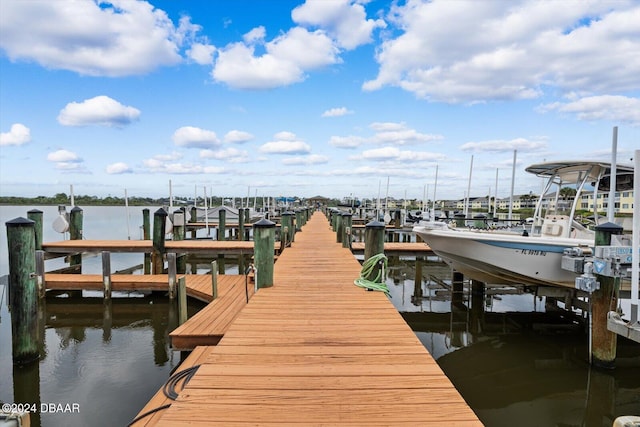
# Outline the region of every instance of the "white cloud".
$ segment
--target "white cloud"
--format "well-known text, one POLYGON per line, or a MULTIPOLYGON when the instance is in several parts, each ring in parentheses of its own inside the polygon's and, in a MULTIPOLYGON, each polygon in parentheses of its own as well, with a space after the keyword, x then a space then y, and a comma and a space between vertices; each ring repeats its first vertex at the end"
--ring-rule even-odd
POLYGON ((76 153, 63 149, 52 152, 47 155, 47 160, 54 162, 59 162, 70 163, 81 162, 82 160, 76 153))
POLYGON ((274 138, 278 140, 292 141, 296 141, 297 140, 297 136, 293 133, 288 131, 282 131, 275 134, 274 133, 274 138))
POLYGON ((374 29, 386 27, 385 22, 381 19, 374 20, 366 18, 366 11, 361 3, 349 0, 336 0, 332 1, 320 0, 307 0, 304 4, 297 7, 292 11, 292 17, 295 22, 301 25, 316 26, 324 29, 334 38, 341 47, 350 50, 372 41, 372 33, 374 29))
POLYGON ((82 126, 95 125, 121 127, 129 124, 138 119, 141 114, 139 110, 133 107, 123 105, 117 101, 107 96, 101 95, 84 101, 79 103, 73 102, 66 105, 60 112, 57 119, 60 124, 67 126, 82 126))
POLYGON ((444 155, 439 153, 423 152, 404 150, 394 147, 388 146, 374 149, 366 150, 359 156, 365 160, 384 161, 397 161, 412 162, 431 161, 435 161, 443 159, 444 155))
POLYGON ((614 8, 610 2, 542 2, 523 0, 508 2, 422 0, 414 0, 393 7, 388 20, 402 31, 400 35, 389 38, 381 46, 375 58, 380 65, 377 77, 363 84, 364 90, 376 90, 386 86, 398 86, 425 99, 455 103, 470 103, 504 99, 528 99, 540 96, 544 87, 555 86, 565 91, 585 91, 595 92, 633 90, 640 84, 640 61, 634 60, 640 48, 640 6, 635 2, 616 2, 614 8))
POLYGON ((590 121, 597 120, 609 120, 617 122, 628 123, 634 126, 640 125, 640 99, 623 96, 604 95, 602 96, 590 96, 581 98, 568 103, 559 102, 543 105, 537 109, 542 112, 551 111, 557 111, 562 113, 575 114, 578 119, 590 121))
POLYGON ((315 154, 304 156, 300 156, 287 158, 282 160, 282 163, 286 165, 304 165, 323 164, 328 163, 329 157, 327 156, 315 154))
POLYGON ((254 135, 248 132, 237 130, 231 130, 225 134, 224 138, 224 142, 231 143, 241 144, 249 141, 253 139, 254 135))
POLYGON ((264 26, 260 26, 255 28, 254 28, 247 33, 243 35, 243 39, 246 44, 251 44, 263 41, 266 35, 266 30, 264 26))
POLYGON ((351 149, 356 148, 365 143, 367 139, 357 136, 348 136, 344 137, 340 136, 332 136, 329 141, 329 145, 339 148, 344 148, 351 149))
POLYGON ((90 0, 78 0, 71 3, 63 1, 35 1, 3 0, 0 18, 1 46, 12 61, 23 60, 34 61, 47 68, 71 70, 85 75, 114 77, 147 73, 159 67, 174 65, 182 61, 180 49, 194 39, 199 26, 191 24, 188 17, 183 17, 177 28, 164 11, 155 8, 146 1, 113 0, 107 3, 90 0))
POLYGON ((154 158, 143 160, 143 165, 148 172, 155 173, 176 174, 180 175, 187 174, 221 174, 227 172, 224 167, 205 166, 188 163, 177 163, 165 162, 154 158))
POLYGON ((216 49, 214 45, 199 43, 192 43, 191 48, 186 51, 187 56, 192 60, 197 63, 201 65, 206 65, 213 64, 213 55, 216 49))
POLYGON ((322 113, 321 117, 336 117, 343 116, 349 114, 353 114, 354 112, 350 110, 349 110, 345 107, 336 107, 338 108, 333 108, 326 111, 322 113))
POLYGON ((258 35, 254 34, 255 30, 245 35, 245 40, 249 40, 250 44, 238 42, 230 44, 218 50, 218 57, 212 71, 212 76, 216 81, 223 82, 231 87, 246 89, 266 89, 289 85, 304 80, 306 71, 318 68, 339 62, 338 52, 331 40, 321 31, 310 32, 300 27, 294 27, 286 33, 279 36, 272 41, 265 43, 258 35), (256 57, 255 50, 257 44, 264 48, 266 53, 256 57))
POLYGON ((232 163, 238 163, 245 162, 249 161, 249 152, 245 150, 240 150, 236 148, 232 147, 222 149, 218 150, 204 150, 200 151, 200 157, 207 159, 213 159, 220 160, 232 163))
POLYGON ((24 125, 20 123, 14 123, 10 128, 9 132, 0 133, 0 146, 16 145, 17 146, 25 144, 31 141, 30 129, 24 125))
POLYGON ((106 170, 105 168, 107 174, 121 174, 130 173, 133 171, 132 170, 126 163, 122 162, 118 162, 108 165, 107 164, 106 170))
POLYGON ((410 129, 404 126, 404 124, 388 124, 384 127, 380 126, 378 131, 373 139, 375 142, 382 143, 392 143, 397 145, 401 145, 437 141, 444 139, 443 135, 426 134, 418 132, 414 129, 410 129), (390 126, 392 125, 398 125, 396 126, 390 126))
POLYGON ((539 139, 537 140, 530 140, 523 138, 517 138, 510 140, 495 140, 476 142, 469 142, 464 144, 459 148, 463 151, 482 152, 511 152, 514 150, 525 152, 545 150, 548 146, 547 141, 539 139))
POLYGON ((185 126, 176 130, 172 138, 176 145, 191 148, 207 148, 219 145, 220 143, 215 132, 191 126, 185 126))
POLYGON ((260 152, 270 154, 303 154, 311 152, 311 146, 303 141, 293 141, 281 140, 279 141, 274 141, 268 142, 259 147, 260 152))

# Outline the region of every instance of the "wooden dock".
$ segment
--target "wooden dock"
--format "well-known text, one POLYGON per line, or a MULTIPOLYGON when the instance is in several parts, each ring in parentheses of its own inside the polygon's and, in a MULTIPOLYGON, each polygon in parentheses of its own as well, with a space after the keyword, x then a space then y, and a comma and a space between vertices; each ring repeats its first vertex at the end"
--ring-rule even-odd
MULTIPOLYGON (((66 240, 64 241, 43 243, 43 250, 49 253, 59 253, 64 254, 86 252, 100 252, 104 251, 113 252, 151 253, 153 249, 153 242, 150 240, 66 240)), ((253 254, 254 241, 241 241, 235 240, 225 241, 205 240, 192 240, 170 241, 165 241, 165 248, 167 252, 186 253, 244 254, 253 254)))
MULTIPOLYGON (((349 250, 337 243, 325 217, 317 211, 276 263, 273 287, 259 290, 231 324, 217 347, 199 347, 194 357, 200 365, 197 372, 170 406, 135 424, 164 426, 187 425, 266 425, 279 426, 284 424, 313 425, 435 425, 481 426, 480 421, 383 293, 366 291, 352 284, 360 272, 360 265, 349 250)), ((145 406, 144 412, 161 403, 161 396, 145 406)))

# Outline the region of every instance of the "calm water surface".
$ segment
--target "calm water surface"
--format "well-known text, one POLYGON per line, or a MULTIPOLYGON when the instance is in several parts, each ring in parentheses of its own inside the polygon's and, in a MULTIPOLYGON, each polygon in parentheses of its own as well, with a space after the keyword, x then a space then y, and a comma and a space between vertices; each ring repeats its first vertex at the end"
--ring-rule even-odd
MULTIPOLYGON (((479 298, 465 295, 452 301, 450 291, 427 279, 422 285, 424 298, 414 299, 414 266, 411 260, 392 260, 388 282, 392 293, 391 300, 486 426, 611 426, 616 416, 640 414, 640 345, 619 338, 617 368, 611 371, 589 369, 586 330, 575 321, 545 308, 545 300, 507 288, 504 295, 490 295, 479 298)), ((175 307, 164 298, 121 295, 106 306, 99 295, 86 293, 84 299, 48 298, 43 313, 46 323, 40 361, 22 369, 12 365, 10 315, 7 310, 6 279, 0 287, 0 402, 23 402, 78 404, 81 413, 65 414, 38 414, 31 420, 34 426, 112 426, 127 425, 179 364, 180 354, 169 348, 168 334, 176 325, 175 307)), ((87 239, 140 237, 139 226, 142 222, 142 207, 130 208, 129 228, 125 207, 86 207, 84 211, 84 234, 87 239)), ((57 215, 57 207, 39 207, 44 213, 44 241, 62 239, 50 226, 57 215)), ((423 269, 424 278, 432 275, 448 281, 451 272, 443 263, 429 262, 423 269)), ((129 254, 113 258, 113 271, 142 263, 142 254, 129 254)), ((4 226, 0 238, 0 277, 8 274, 6 232, 4 226)), ((4 207, 0 208, 2 222, 21 216, 33 207, 4 207)), ((100 272, 100 259, 96 256, 83 258, 83 272, 100 272)), ((62 261, 47 261, 47 269, 57 268, 62 261)), ((200 307, 194 303, 190 308, 192 314, 200 307)))

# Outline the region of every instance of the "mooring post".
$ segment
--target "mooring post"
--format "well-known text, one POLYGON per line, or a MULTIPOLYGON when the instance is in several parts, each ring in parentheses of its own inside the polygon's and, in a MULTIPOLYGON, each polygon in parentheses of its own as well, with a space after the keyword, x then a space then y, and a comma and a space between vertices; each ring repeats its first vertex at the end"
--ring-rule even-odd
POLYGON ((336 242, 338 243, 342 243, 343 233, 344 232, 343 227, 343 217, 341 212, 337 212, 339 213, 336 213, 336 242))
POLYGON ((103 288, 103 293, 104 299, 110 299, 112 291, 111 268, 111 260, 109 251, 102 251, 101 256, 102 254, 102 266, 103 288))
POLYGON ((300 209, 296 209, 295 212, 295 217, 296 231, 300 231, 303 224, 302 214, 302 210, 300 209))
POLYGON ((164 262, 163 257, 165 253, 165 241, 167 213, 163 208, 159 208, 154 214, 153 227, 153 248, 152 259, 153 269, 152 267, 153 274, 162 274, 164 270, 164 262))
POLYGON ((284 235, 286 240, 286 244, 293 242, 292 238, 293 234, 293 223, 292 217, 293 213, 289 211, 286 211, 281 214, 281 225, 282 227, 281 236, 284 235))
POLYGON ((197 237, 197 227, 194 225, 197 221, 197 208, 193 205, 190 209, 190 217, 189 222, 192 223, 191 238, 195 240, 197 237))
MULTIPOLYGON (((142 227, 143 233, 143 240, 151 240, 150 219, 150 211, 148 208, 144 208, 142 212, 143 214, 143 223, 142 227)), ((143 263, 144 274, 151 274, 151 254, 145 252, 144 257, 144 265, 143 263)))
POLYGON ((244 214, 244 209, 239 207, 238 212, 238 234, 237 239, 241 241, 245 240, 244 239, 244 225, 245 221, 244 214))
MULTIPOLYGON (((82 240, 83 236, 83 210, 79 207, 76 206, 71 209, 70 213, 69 222, 69 231, 71 240, 82 240)), ((78 254, 70 256, 70 266, 79 266, 81 273, 82 265, 82 254, 78 254)))
POLYGON ((456 228, 457 227, 465 227, 466 225, 465 215, 462 213, 458 213, 454 215, 456 228))
POLYGON ((273 286, 274 266, 275 227, 275 223, 266 219, 262 219, 253 224, 254 246, 255 280, 256 288, 264 288, 273 286))
POLYGON ((415 291, 414 293, 416 297, 422 298, 423 294, 422 287, 423 271, 422 273, 423 267, 423 258, 416 255, 415 261, 415 265, 414 286, 415 291))
POLYGON ((471 332, 476 333, 482 332, 482 324, 484 308, 485 288, 485 283, 477 280, 471 279, 471 305, 470 328, 471 332))
MULTIPOLYGON (((183 210, 176 210, 173 215, 173 241, 181 241, 185 240, 186 233, 186 229, 185 214, 183 210)), ((178 255, 176 253, 176 270, 177 274, 186 274, 186 260, 187 256, 186 254, 178 255)))
POLYGON ((352 237, 352 214, 348 212, 342 214, 342 227, 343 231, 342 242, 342 248, 350 248, 350 245, 352 237))
MULTIPOLYGON (((384 253, 384 242, 385 224, 382 222, 373 220, 365 225, 365 242, 364 259, 365 261, 375 255, 384 253)), ((372 270, 370 274, 366 279, 373 281, 378 275, 381 270, 381 265, 376 265, 372 270)))
MULTIPOLYGON (((620 278, 604 276, 596 274, 597 280, 600 284, 600 288, 591 294, 592 325, 591 336, 591 358, 593 366, 604 368, 613 368, 615 364, 617 340, 617 334, 608 330, 607 325, 607 316, 612 307, 617 307, 620 284, 620 278)), ((623 228, 611 222, 608 222, 595 227, 595 246, 607 246, 611 244, 611 236, 614 235, 622 234, 623 228)))
POLYGON ((20 217, 10 221, 6 222, 9 264, 9 305, 11 309, 12 341, 13 364, 27 364, 39 358, 38 334, 39 329, 38 320, 38 290, 35 269, 35 238, 34 221, 20 217))
POLYGON ((38 292, 38 296, 43 299, 46 295, 45 269, 45 252, 42 250, 35 250, 36 270, 36 276, 38 292))
POLYGON ((226 211, 222 206, 221 208, 218 212, 218 231, 217 240, 220 241, 225 241, 226 239, 226 211))
POLYGON ((339 211, 337 208, 333 208, 331 211, 331 219, 332 231, 336 232, 337 230, 337 218, 339 211))
POLYGON ((179 324, 181 325, 186 322, 188 318, 187 307, 186 281, 185 277, 183 276, 178 279, 178 310, 179 324))
POLYGON ((167 270, 168 276, 169 298, 174 299, 176 294, 177 280, 177 258, 176 253, 172 252, 167 252, 167 270))
POLYGON ((34 221, 35 239, 35 250, 42 250, 43 234, 43 213, 41 210, 34 209, 27 211, 27 218, 34 221))
MULTIPOLYGON (((217 239, 223 241, 226 239, 226 211, 222 206, 218 213, 218 234, 217 239)), ((225 254, 218 254, 218 274, 225 274, 225 254)), ((243 214, 242 215, 243 210, 239 208, 239 218, 242 218, 243 214)), ((242 240, 242 238, 239 239, 242 240)))
POLYGON ((217 267, 217 263, 214 259, 211 264, 212 286, 212 299, 215 300, 218 296, 218 288, 217 267))

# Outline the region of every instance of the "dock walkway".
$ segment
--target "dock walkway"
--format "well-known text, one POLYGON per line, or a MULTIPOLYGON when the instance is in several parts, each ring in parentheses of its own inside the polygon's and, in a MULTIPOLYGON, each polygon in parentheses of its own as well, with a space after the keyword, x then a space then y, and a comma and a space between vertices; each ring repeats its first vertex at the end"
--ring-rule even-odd
POLYGON ((168 409, 154 414, 152 423, 159 426, 192 425, 260 425, 307 424, 388 425, 441 425, 480 426, 480 421, 383 293, 366 291, 352 284, 360 272, 360 265, 349 250, 337 243, 325 217, 317 211, 274 265, 274 287, 259 290, 231 324, 217 346, 199 348, 197 372, 168 409))

